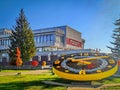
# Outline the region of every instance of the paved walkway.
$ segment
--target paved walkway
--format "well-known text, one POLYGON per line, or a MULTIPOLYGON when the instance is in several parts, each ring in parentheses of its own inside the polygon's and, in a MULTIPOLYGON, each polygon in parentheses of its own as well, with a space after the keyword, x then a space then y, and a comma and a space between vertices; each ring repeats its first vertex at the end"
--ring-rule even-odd
MULTIPOLYGON (((114 86, 120 86, 120 83, 116 84, 106 84, 101 86, 97 88, 93 88, 85 87, 68 87, 67 90, 99 90, 107 88, 105 87, 114 86)), ((118 90, 118 89, 117 88, 117 90, 118 90)))
POLYGON ((50 71, 48 70, 32 70, 28 71, 30 70, 26 71, 17 71, 17 70, 14 72, 15 71, 11 72, 0 72, 0 76, 4 76, 15 75, 19 72, 21 72, 21 74, 39 74, 48 73, 50 71))
POLYGON ((75 85, 71 84, 66 84, 52 81, 42 81, 43 83, 48 84, 55 85, 66 86, 67 88, 67 90, 99 90, 99 88, 94 88, 93 86, 89 85, 84 85, 86 86, 82 85, 77 85, 73 84, 75 85))
POLYGON ((86 86, 81 85, 83 86, 78 85, 66 84, 57 82, 49 81, 42 81, 43 83, 48 84, 55 85, 66 86, 67 88, 67 90, 99 90, 103 88, 103 89, 110 86, 120 86, 120 83, 116 84, 106 84, 99 87, 94 88, 96 87, 89 85, 90 86, 86 85, 86 86))
POLYGON ((83 87, 68 87, 67 90, 101 90, 97 88, 95 88, 83 87))

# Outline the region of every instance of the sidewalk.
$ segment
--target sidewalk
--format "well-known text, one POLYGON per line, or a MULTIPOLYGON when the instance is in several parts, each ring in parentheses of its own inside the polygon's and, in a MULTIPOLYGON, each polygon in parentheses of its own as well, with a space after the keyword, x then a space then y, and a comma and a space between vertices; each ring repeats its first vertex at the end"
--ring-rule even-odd
MULTIPOLYGON (((68 87, 67 90, 101 90, 102 88, 105 89, 106 87, 113 86, 120 86, 120 83, 116 84, 105 84, 97 88, 93 88, 85 87, 68 87)), ((115 90, 115 89, 114 88, 114 90, 115 90)), ((118 89, 117 88, 117 90, 118 90, 118 89)))
POLYGON ((51 81, 42 81, 43 83, 52 85, 56 85, 60 86, 58 85, 67 87, 67 90, 99 90, 104 89, 110 86, 120 86, 120 83, 112 84, 105 84, 98 87, 94 87, 94 85, 84 85, 86 86, 82 85, 75 85, 62 83, 51 81))
POLYGON ((99 88, 95 88, 83 87, 68 87, 67 90, 101 90, 99 88))
POLYGON ((43 83, 53 85, 63 86, 67 87, 67 90, 101 90, 98 88, 94 88, 93 86, 89 85, 78 85, 68 84, 62 83, 51 81, 42 81, 43 83))

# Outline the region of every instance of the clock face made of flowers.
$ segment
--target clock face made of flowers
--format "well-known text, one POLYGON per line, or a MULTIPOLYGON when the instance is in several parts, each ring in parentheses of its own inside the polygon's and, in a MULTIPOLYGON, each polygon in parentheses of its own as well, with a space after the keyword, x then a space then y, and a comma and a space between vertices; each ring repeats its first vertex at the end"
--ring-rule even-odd
POLYGON ((76 53, 78 54, 74 54, 64 55, 60 57, 56 60, 53 63, 53 72, 62 78, 69 79, 69 80, 84 81, 100 80, 107 77, 108 77, 112 75, 116 72, 118 68, 117 61, 108 56, 102 55, 102 54, 98 56, 99 55, 95 56, 97 55, 92 55, 90 56, 89 54, 83 55, 76 53))

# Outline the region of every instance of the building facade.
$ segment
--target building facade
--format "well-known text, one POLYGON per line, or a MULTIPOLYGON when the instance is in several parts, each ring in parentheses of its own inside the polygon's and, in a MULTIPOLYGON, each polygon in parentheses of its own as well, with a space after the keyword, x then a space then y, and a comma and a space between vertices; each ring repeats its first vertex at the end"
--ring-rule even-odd
POLYGON ((8 63, 9 60, 9 56, 7 52, 9 48, 10 44, 9 36, 10 36, 12 32, 11 31, 11 30, 5 28, 1 28, 3 29, 0 29, 0 61, 1 63, 3 59, 3 62, 5 59, 8 63))
MULTIPOLYGON (((82 38, 81 33, 74 29, 68 26, 57 26, 59 27, 54 27, 41 29, 33 30, 34 35, 34 39, 37 50, 36 56, 39 52, 59 51, 64 50, 74 50, 83 49, 84 47, 85 40, 82 38)), ((10 42, 9 37, 12 32, 10 31, 12 30, 6 29, 0 29, 0 63, 3 59, 7 59, 7 61, 9 61, 9 57, 7 53, 8 48, 9 50, 10 42)))
POLYGON ((84 44, 85 40, 83 38, 82 40, 81 33, 76 30, 71 28, 72 27, 66 26, 58 26, 60 27, 56 27, 41 29, 33 30, 34 36, 35 41, 37 49, 39 50, 37 51, 55 51, 64 50, 68 50, 83 49, 84 48, 84 44))

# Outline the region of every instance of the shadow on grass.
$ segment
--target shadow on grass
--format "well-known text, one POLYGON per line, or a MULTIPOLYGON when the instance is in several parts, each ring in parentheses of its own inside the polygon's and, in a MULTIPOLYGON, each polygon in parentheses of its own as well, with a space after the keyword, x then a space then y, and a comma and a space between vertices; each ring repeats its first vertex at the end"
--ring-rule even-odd
POLYGON ((62 90, 66 90, 65 87, 60 86, 50 85, 45 84, 40 81, 30 81, 26 82, 22 81, 24 82, 14 82, 10 83, 0 84, 0 90, 62 90), (60 89, 58 89, 58 88, 59 88, 60 89))
MULTIPOLYGON (((0 83, 0 90, 66 90, 67 87, 53 85, 47 84, 42 83, 43 80, 46 80, 44 81, 49 80, 55 82, 57 82, 67 84, 75 83, 76 85, 76 83, 81 84, 81 83, 83 84, 81 85, 86 84, 82 82, 69 80, 64 79, 55 77, 56 78, 50 77, 48 78, 39 78, 39 80, 27 81, 20 81, 12 82, 4 83, 0 83)), ((108 77, 110 78, 108 78, 98 81, 99 82, 103 84, 113 83, 117 83, 120 82, 120 78, 108 77)), ((26 76, 24 76, 19 76, 19 78, 22 78, 26 76)), ((16 78, 18 78, 17 76, 16 78)), ((15 77, 14 78, 15 80, 15 77)))
POLYGON ((61 78, 56 78, 51 81, 62 83, 69 84, 71 84, 72 81, 73 83, 73 80, 69 80, 61 78))
POLYGON ((99 81, 100 83, 107 84, 111 84, 120 83, 120 78, 118 77, 111 76, 111 77, 106 78, 99 81))

